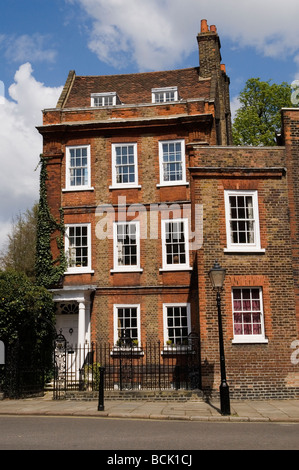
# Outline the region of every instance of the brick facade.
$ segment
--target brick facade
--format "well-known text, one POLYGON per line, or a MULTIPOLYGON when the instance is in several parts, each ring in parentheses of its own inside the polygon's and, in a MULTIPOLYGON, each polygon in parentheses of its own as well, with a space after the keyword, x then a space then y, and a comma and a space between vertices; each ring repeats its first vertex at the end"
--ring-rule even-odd
MULTIPOLYGON (((199 334, 201 349, 201 383, 206 395, 216 394, 219 386, 218 328, 215 298, 207 273, 217 258, 227 271, 222 299, 224 336, 228 383, 234 397, 264 398, 297 396, 298 392, 298 372, 290 360, 291 344, 299 336, 296 322, 297 296, 297 210, 296 155, 290 157, 297 144, 299 127, 293 126, 294 114, 289 110, 284 112, 285 146, 269 148, 232 148, 229 96, 229 79, 221 62, 219 38, 215 27, 209 27, 204 20, 198 38, 200 66, 182 70, 101 77, 79 77, 71 70, 56 108, 43 111, 44 122, 39 129, 44 138, 43 155, 47 160, 48 180, 48 199, 53 215, 58 218, 60 207, 64 209, 64 221, 68 231, 66 245, 76 264, 64 274, 63 284, 52 291, 56 303, 71 302, 78 304, 78 343, 93 341, 115 343, 117 330, 123 323, 114 316, 117 308, 138 306, 139 344, 158 340, 164 345, 171 328, 164 322, 167 306, 190 306, 190 320, 187 332, 199 334), (237 190, 254 202, 257 194, 259 223, 258 232, 260 249, 249 253, 227 250, 227 215, 224 195, 237 190), (245 289, 262 294, 263 342, 236 341, 234 331, 232 289, 245 289), (137 221, 140 232, 139 242, 129 252, 139 254, 138 263, 132 260, 128 270, 117 263, 125 251, 114 232, 123 220, 128 224, 137 221), (113 149, 130 151, 134 153, 134 185, 119 184, 123 176, 116 171, 128 171, 128 160, 119 170, 113 149), (173 166, 161 158, 161 143, 178 143, 182 165, 173 166), (167 91, 175 87, 178 95, 174 101, 152 102, 152 90, 167 91), (106 92, 110 97, 117 92, 117 101, 108 106, 92 106, 91 95, 102 97, 106 92), (168 230, 180 230, 181 243, 171 241, 171 251, 166 251, 163 235, 168 230), (187 244, 187 230, 196 234, 196 244, 187 244), (177 172, 174 180, 167 180, 163 171, 177 172), (71 149, 87 152, 75 159, 71 149), (185 250, 179 258, 175 250, 185 250), (77 165, 74 173, 70 165, 77 165), (168 221, 179 221, 172 226, 168 221), (85 264, 78 262, 85 257, 85 264)), ((53 236, 53 257, 58 254, 53 236)))
POLYGON ((251 398, 289 397, 298 394, 298 374, 295 367, 291 362, 291 343, 296 339, 298 332, 296 324, 291 234, 289 219, 289 207, 287 165, 287 155, 284 147, 262 148, 227 148, 194 146, 191 173, 193 177, 193 204, 204 204, 204 236, 203 245, 198 254, 199 311, 201 327, 201 344, 203 365, 203 387, 213 387, 215 380, 219 383, 218 349, 214 346, 217 342, 217 313, 207 274, 216 258, 227 271, 222 297, 224 337, 228 382, 232 388, 234 397, 251 398), (227 247, 224 196, 224 190, 257 191, 258 196, 261 248, 265 250, 259 253, 240 253, 224 251, 227 247), (262 288, 266 343, 262 344, 251 343, 234 343, 232 293, 232 289, 240 287, 257 287, 262 288), (201 307, 201 295, 204 301, 201 307))

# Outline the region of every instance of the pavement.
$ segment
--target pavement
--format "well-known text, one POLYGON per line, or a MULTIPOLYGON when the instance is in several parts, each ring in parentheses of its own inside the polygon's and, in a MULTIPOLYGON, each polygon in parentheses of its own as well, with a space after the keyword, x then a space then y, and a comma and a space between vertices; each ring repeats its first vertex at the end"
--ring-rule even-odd
POLYGON ((0 400, 0 417, 5 415, 30 416, 64 416, 117 418, 136 419, 208 421, 253 422, 284 422, 299 423, 299 400, 263 400, 259 401, 249 400, 230 400, 231 413, 228 417, 221 415, 218 401, 190 400, 185 401, 165 400, 104 400, 104 409, 98 412, 98 400, 87 401, 79 400, 53 400, 52 393, 47 393, 42 397, 13 400, 9 399, 0 400))

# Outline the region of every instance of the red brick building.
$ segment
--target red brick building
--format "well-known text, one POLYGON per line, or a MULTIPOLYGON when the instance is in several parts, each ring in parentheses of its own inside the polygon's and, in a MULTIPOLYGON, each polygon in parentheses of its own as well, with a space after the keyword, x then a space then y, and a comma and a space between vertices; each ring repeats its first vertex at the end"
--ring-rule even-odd
MULTIPOLYGON (((227 271, 222 298, 224 337, 228 381, 233 397, 289 397, 298 394, 298 366, 290 359, 298 336, 298 312, 296 317, 298 282, 297 189, 296 164, 299 112, 289 110, 283 111, 285 146, 269 148, 241 148, 232 146, 229 94, 229 79, 221 62, 220 43, 216 28, 203 21, 198 37, 199 67, 180 70, 112 76, 78 76, 71 71, 55 109, 43 110, 43 125, 38 129, 43 137, 43 155, 47 162, 48 182, 48 201, 53 215, 58 218, 60 208, 64 209, 65 246, 68 262, 62 285, 52 290, 57 306, 57 327, 72 344, 107 343, 115 347, 125 332, 138 346, 140 354, 146 355, 143 345, 159 341, 161 362, 170 354, 178 367, 192 336, 199 339, 198 386, 211 395, 219 388, 219 348, 216 304, 208 273, 216 258, 227 271)), ((53 257, 57 249, 53 242, 53 257)))

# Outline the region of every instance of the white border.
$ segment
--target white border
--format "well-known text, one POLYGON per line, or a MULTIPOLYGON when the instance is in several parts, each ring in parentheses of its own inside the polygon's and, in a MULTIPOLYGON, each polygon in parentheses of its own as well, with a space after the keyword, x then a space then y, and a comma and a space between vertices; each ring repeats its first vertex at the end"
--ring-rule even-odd
POLYGON ((258 286, 235 286, 231 288, 232 310, 232 319, 234 338, 233 336, 232 344, 241 344, 262 343, 268 343, 268 339, 266 339, 265 335, 264 320, 263 297, 262 288, 258 286), (247 334, 241 335, 235 335, 234 330, 234 317, 233 290, 237 289, 259 289, 259 295, 261 310, 260 308, 261 316, 261 334, 257 335, 251 335, 247 334))
POLYGON ((116 222, 113 222, 113 262, 114 268, 109 272, 140 272, 144 271, 140 267, 140 225, 139 221, 120 221, 116 222), (136 224, 136 236, 137 256, 137 266, 119 266, 118 263, 117 240, 117 226, 120 224, 127 224, 125 225, 136 224))
POLYGON ((160 179, 160 183, 156 186, 160 187, 163 186, 175 186, 186 185, 188 184, 186 180, 186 159, 185 144, 185 140, 183 139, 170 139, 172 140, 167 140, 159 141, 159 165, 160 179), (182 180, 170 181, 164 181, 163 178, 164 173, 163 170, 163 147, 162 149, 163 144, 168 143, 179 143, 177 142, 181 143, 182 165, 182 180))
POLYGON ((137 146, 137 142, 123 142, 119 143, 113 143, 111 144, 112 178, 112 186, 109 187, 109 189, 132 188, 141 188, 141 187, 138 183, 138 167, 137 146), (133 183, 117 183, 116 166, 116 155, 115 148, 118 147, 127 147, 129 146, 133 146, 134 150, 134 162, 135 178, 135 182, 133 183))
POLYGON ((258 206, 258 190, 224 190, 225 209, 226 229, 227 248, 224 249, 225 252, 249 252, 264 253, 266 250, 261 248, 260 235, 259 213, 258 206), (254 226, 254 233, 255 243, 249 244, 239 243, 239 244, 231 242, 230 211, 229 196, 241 196, 245 195, 252 196, 253 202, 254 226))
POLYGON ((159 271, 172 271, 189 270, 193 269, 190 267, 189 246, 189 239, 188 222, 188 218, 179 218, 177 219, 167 219, 161 221, 161 231, 162 253, 162 269, 159 271), (184 228, 185 241, 186 259, 186 263, 182 264, 167 264, 166 247, 165 242, 166 244, 165 224, 170 222, 183 222, 184 228))
POLYGON ((140 318, 140 304, 114 304, 113 307, 113 338, 114 344, 115 346, 119 338, 118 335, 117 322, 118 324, 118 308, 137 308, 137 328, 138 342, 138 346, 142 345, 141 344, 141 339, 140 318))
POLYGON ((91 187, 91 166, 90 149, 90 145, 88 144, 86 145, 79 145, 67 146, 65 147, 66 163, 65 186, 65 188, 61 191, 80 191, 91 190, 95 189, 91 187), (88 181, 87 185, 71 186, 70 183, 70 150, 73 149, 77 149, 80 148, 87 148, 87 163, 88 177, 88 181))
POLYGON ((68 267, 64 274, 74 274, 91 273, 95 272, 91 269, 92 264, 91 261, 92 250, 91 249, 91 224, 89 223, 82 223, 80 224, 65 224, 65 229, 66 227, 64 241, 65 239, 65 251, 66 257, 68 260, 69 238, 68 234, 69 232, 69 228, 72 227, 87 227, 87 235, 88 241, 87 239, 88 247, 88 266, 80 267, 68 267))
MULTIPOLYGON (((169 339, 168 331, 167 318, 167 308, 170 307, 186 307, 187 309, 187 322, 188 334, 190 334, 191 330, 191 312, 190 303, 163 303, 163 329, 164 347, 168 347, 167 342, 169 339)), ((177 348, 183 347, 185 345, 175 345, 171 347, 175 350, 177 348)))

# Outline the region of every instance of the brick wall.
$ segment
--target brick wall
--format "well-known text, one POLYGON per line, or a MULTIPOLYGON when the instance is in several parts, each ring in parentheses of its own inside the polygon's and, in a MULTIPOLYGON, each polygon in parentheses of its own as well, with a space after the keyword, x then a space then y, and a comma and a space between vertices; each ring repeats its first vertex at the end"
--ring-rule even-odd
POLYGON ((291 362, 291 344, 297 334, 292 263, 291 234, 289 220, 288 176, 284 170, 286 163, 285 148, 204 148, 198 147, 194 150, 193 167, 192 171, 194 203, 203 204, 204 222, 204 239, 202 249, 197 252, 200 330, 203 367, 203 386, 213 394, 220 384, 217 307, 215 294, 212 290, 207 274, 216 259, 227 270, 222 299, 222 310, 227 377, 232 396, 238 398, 284 398, 298 394, 298 382, 296 372, 291 362), (258 190, 261 246, 266 252, 259 254, 249 254, 226 253, 226 236, 224 194, 225 189, 258 190), (265 324, 265 334, 268 342, 264 344, 233 344, 232 287, 262 287, 265 324))

